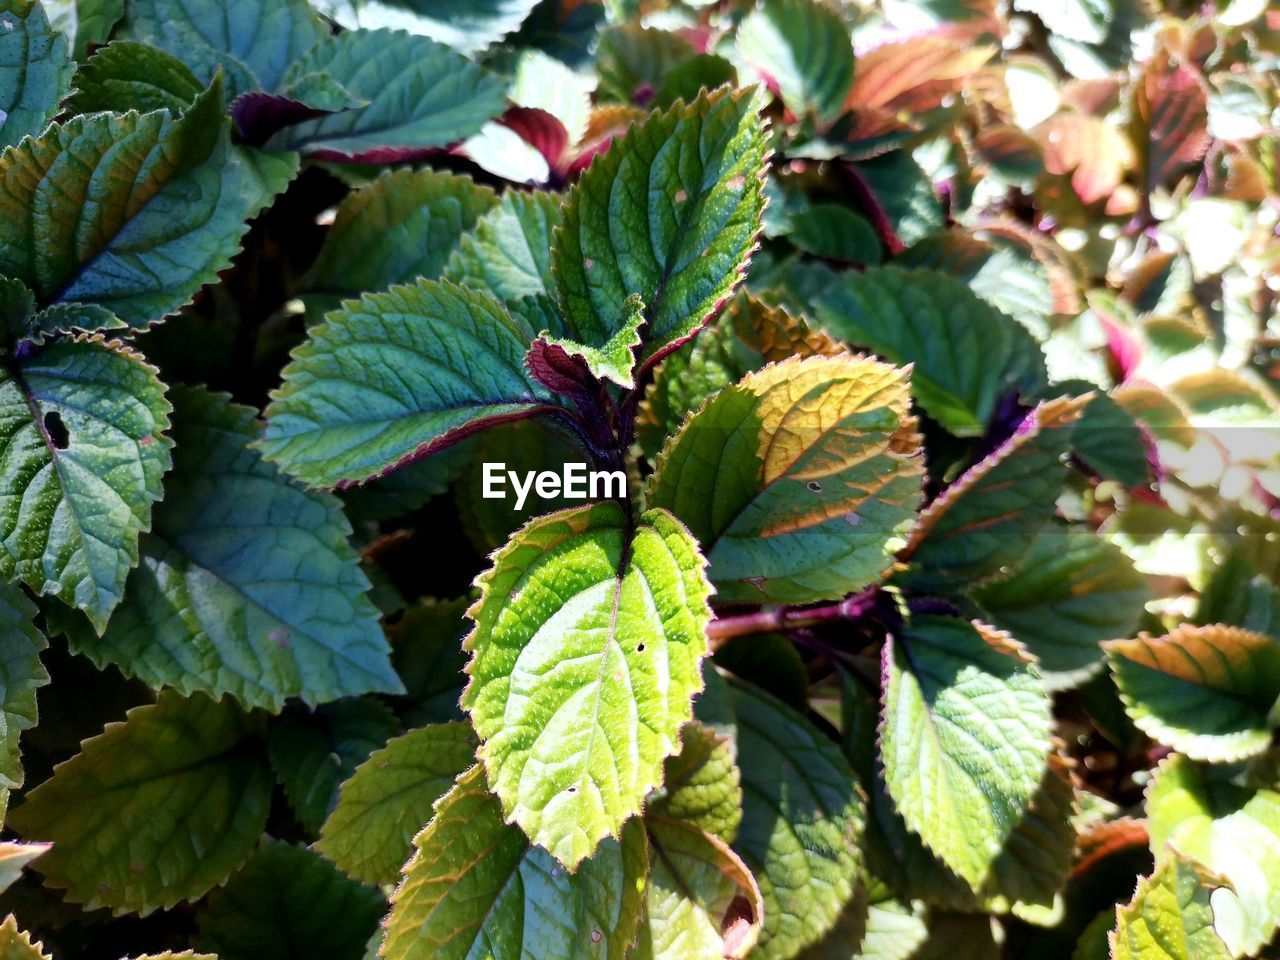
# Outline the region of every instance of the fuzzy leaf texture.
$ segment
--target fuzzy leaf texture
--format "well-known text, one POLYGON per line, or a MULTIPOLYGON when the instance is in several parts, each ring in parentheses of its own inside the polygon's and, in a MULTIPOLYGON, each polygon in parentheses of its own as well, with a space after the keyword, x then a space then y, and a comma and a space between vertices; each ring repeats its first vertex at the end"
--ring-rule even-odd
POLYGON ((164 110, 141 114, 88 114, 48 128, 43 134, 0 153, 0 273, 21 280, 35 292, 39 305, 74 303, 104 307, 131 326, 145 326, 177 310, 230 263, 251 218, 287 185, 297 169, 296 157, 266 155, 230 145, 229 128, 219 117, 222 107, 222 83, 218 80, 179 118, 164 110))
POLYGON ((272 786, 265 759, 253 746, 253 723, 229 699, 218 703, 200 695, 189 700, 167 692, 154 704, 132 709, 123 722, 109 724, 100 735, 84 742, 81 752, 56 768, 52 777, 27 795, 26 801, 9 815, 9 823, 28 840, 53 842, 53 849, 36 863, 46 883, 87 908, 110 907, 116 913, 146 913, 200 897, 220 883, 249 856, 266 822, 272 786))
POLYGON ((483 771, 476 765, 438 802, 434 819, 415 839, 415 853, 406 865, 385 924, 388 933, 379 955, 387 960, 467 960, 478 955, 498 960, 540 960, 550 957, 578 960, 626 960, 640 920, 649 861, 644 829, 636 819, 623 828, 620 841, 608 840, 576 872, 570 873, 541 847, 533 845, 519 828, 505 824, 500 801, 486 790, 483 771))
POLYGON ((534 335, 490 297, 447 282, 424 280, 348 302, 311 331, 308 341, 296 349, 266 412, 267 428, 260 446, 266 458, 311 486, 328 487, 365 481, 450 444, 486 425, 526 417, 547 409, 548 393, 529 376, 522 359, 534 335))
POLYGON ((590 166, 569 194, 552 255, 553 282, 569 337, 585 346, 599 348, 611 340, 628 317, 626 301, 638 293, 645 307, 644 345, 640 351, 642 364, 664 354, 695 334, 734 290, 756 245, 764 202, 762 188, 766 148, 759 95, 754 91, 722 88, 638 123, 590 166))
POLYGON ((112 615, 100 639, 72 632, 73 645, 101 664, 109 663, 155 687, 170 686, 184 694, 233 695, 246 705, 279 711, 286 698, 299 697, 312 704, 368 692, 400 691, 374 605, 366 597, 369 584, 346 540, 351 531, 333 496, 300 489, 248 447, 259 432, 252 410, 200 389, 181 388, 174 391, 174 468, 165 479, 165 499, 155 511, 153 529, 140 540, 141 561, 126 580, 124 601, 112 615))
POLYGON ((1272 939, 1280 924, 1280 792, 1269 786, 1256 787, 1230 781, 1230 767, 1223 771, 1202 767, 1176 753, 1160 763, 1146 796, 1151 850, 1158 862, 1173 855, 1172 850, 1194 859, 1231 886, 1211 895, 1216 929, 1233 957, 1251 956, 1272 939))
POLYGON ((806 602, 843 597, 881 578, 914 518, 921 494, 920 440, 910 413, 907 372, 869 359, 839 356, 786 360, 752 374, 711 398, 675 435, 660 454, 647 490, 649 505, 669 509, 687 524, 706 552, 719 602, 806 602))
POLYGON ((1210 894, 1218 884, 1191 860, 1175 853, 1166 858, 1151 876, 1140 880, 1132 902, 1118 908, 1116 929, 1109 935, 1112 960, 1229 960, 1230 953, 1214 929, 1210 894))
POLYGON ((1213 762, 1241 760, 1268 750, 1276 722, 1276 705, 1280 697, 1280 643, 1267 636, 1232 627, 1184 625, 1166 636, 1119 640, 1106 644, 1113 673, 1128 714, 1136 726, 1154 739, 1196 759, 1213 762))
POLYGON ((477 625, 464 644, 472 654, 463 701, 482 742, 480 757, 506 817, 572 870, 607 836, 616 837, 625 819, 640 811, 646 792, 660 782, 663 759, 677 750, 680 727, 692 717, 691 698, 701 687, 699 664, 706 651, 705 627, 710 617, 703 559, 687 529, 663 510, 649 510, 632 527, 616 502, 552 513, 525 526, 493 557, 493 567, 477 581, 482 597, 468 613, 477 625))

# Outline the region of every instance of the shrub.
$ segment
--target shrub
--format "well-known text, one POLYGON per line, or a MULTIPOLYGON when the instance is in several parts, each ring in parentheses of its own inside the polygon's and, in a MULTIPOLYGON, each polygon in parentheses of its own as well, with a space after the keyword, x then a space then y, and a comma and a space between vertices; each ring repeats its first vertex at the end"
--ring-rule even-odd
POLYGON ((0 0, 0 428, 0 696, 6 839, 0 842, 0 956, 564 960, 1041 958, 1183 960, 1263 956, 1280 925, 1280 629, 1277 406, 1277 14, 1263 2, 919 2, 540 0, 45 0, 0 0))

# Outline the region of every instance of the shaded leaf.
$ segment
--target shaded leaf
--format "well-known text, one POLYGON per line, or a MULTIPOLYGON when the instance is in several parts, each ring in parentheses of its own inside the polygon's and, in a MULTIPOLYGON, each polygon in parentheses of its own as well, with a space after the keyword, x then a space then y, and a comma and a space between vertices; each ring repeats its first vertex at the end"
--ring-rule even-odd
POLYGON ((42 4, 33 0, 0 0, 0 147, 17 144, 24 136, 37 136, 60 110, 60 103, 68 91, 74 66, 70 58, 67 38, 52 29, 42 4))
POLYGON ((632 529, 617 502, 608 502, 559 512, 530 522, 493 556, 493 567, 478 579, 482 597, 468 613, 477 625, 464 646, 473 655, 467 671, 471 679, 462 700, 482 741, 479 755, 506 816, 520 825, 531 838, 572 870, 606 836, 616 836, 626 818, 640 811, 645 794, 660 781, 662 759, 676 752, 680 728, 691 716, 691 698, 702 686, 697 667, 706 651, 705 626, 710 616, 703 560, 690 533, 663 510, 648 510, 632 529))
POLYGON ((123 113, 133 110, 143 112, 166 109, 176 116, 188 109, 203 92, 204 86, 181 60, 159 49, 131 41, 117 41, 99 49, 76 70, 75 88, 67 107, 73 113, 108 111, 123 113))
POLYGON ((459 722, 422 727, 388 741, 385 747, 373 752, 340 787, 337 804, 323 826, 316 849, 357 880, 380 885, 393 883, 411 854, 413 837, 431 820, 435 803, 475 761, 476 740, 469 726, 459 722))
POLYGON ((10 814, 8 823, 29 839, 53 842, 53 848, 36 863, 48 886, 65 891, 68 900, 91 909, 105 905, 118 913, 146 913, 198 898, 223 881, 250 854, 266 822, 272 787, 269 769, 254 736, 254 725, 231 701, 215 702, 201 696, 187 700, 166 692, 156 703, 131 709, 123 722, 108 724, 100 735, 84 742, 81 753, 55 768, 53 776, 27 795, 25 802, 10 814))
POLYGON ((196 946, 217 954, 220 960, 308 960, 321 956, 335 960, 359 960, 385 909, 385 899, 379 890, 350 879, 311 850, 267 839, 223 888, 214 892, 197 914, 196 946))
POLYGON ((1068 449, 1073 425, 1087 401, 1060 399, 1041 404, 1029 413, 1010 438, 948 486, 922 513, 903 554, 914 562, 907 579, 922 590, 952 592, 958 587, 976 583, 1021 560, 1044 525, 1051 519, 1066 474, 1062 460, 1068 449))
MULTIPOLYGON (((51 680, 40 656, 47 646, 47 640, 32 623, 38 610, 16 586, 0 583, 0 624, 4 630, 0 646, 0 729, 3 733, 3 753, 0 757, 0 784, 5 789, 15 789, 22 786, 25 780, 18 740, 23 732, 35 726, 38 718, 37 691, 51 680)), ((7 885, 0 881, 0 889, 7 885)))
POLYGON ((551 291, 550 269, 552 234, 561 219, 561 196, 538 191, 526 192, 510 190, 503 194, 497 206, 482 216, 471 231, 464 235, 444 268, 445 278, 469 287, 487 291, 504 303, 551 291))
POLYGON ((816 303, 816 317, 823 330, 856 346, 869 348, 894 364, 913 364, 912 389, 922 409, 951 432, 964 437, 983 432, 1000 397, 1012 390, 1030 392, 1045 384, 1044 362, 1038 345, 1024 327, 977 298, 962 281, 932 271, 882 267, 842 276, 816 303))
POLYGON ((351 530, 334 497, 300 489, 248 447, 260 430, 253 410, 201 389, 181 388, 174 391, 174 468, 165 480, 165 499, 155 512, 153 530, 140 539, 141 561, 125 583, 125 599, 112 615, 101 638, 71 632, 72 645, 101 666, 109 662, 154 687, 171 686, 185 695, 200 691, 218 697, 230 693, 247 705, 279 711, 287 697, 299 697, 312 704, 368 692, 398 692, 402 687, 389 662, 389 649, 368 594, 369 584, 347 539, 351 530))
POLYGON ((485 789, 483 772, 478 765, 459 778, 457 785, 438 802, 434 820, 414 839, 415 852, 392 899, 392 910, 386 922, 387 938, 380 954, 388 960, 463 960, 478 952, 498 960, 533 960, 543 958, 624 960, 643 911, 644 881, 650 867, 644 831, 636 819, 623 828, 620 841, 608 840, 574 873, 567 872, 545 849, 532 845, 518 827, 505 825, 499 800, 485 789))
POLYGON ((255 89, 278 90, 291 65, 326 36, 325 28, 304 0, 232 0, 216 5, 185 2, 181 0, 129 0, 122 36, 157 47, 183 60, 201 80, 207 84, 221 67, 231 98, 255 89))
POLYGON ((1120 549, 1094 534, 1050 528, 1040 534, 1009 576, 978 588, 973 595, 990 620, 998 627, 1011 633, 1036 657, 1049 690, 1058 690, 1078 685, 1101 669, 1105 656, 1100 643, 1131 636, 1138 627, 1151 592, 1144 578, 1120 549))
POLYGON ((752 685, 734 682, 729 685, 739 754, 751 760, 742 767, 745 815, 733 847, 754 875, 764 900, 764 929, 751 956, 774 960, 793 957, 803 948, 820 940, 835 923, 854 894, 860 858, 858 845, 864 822, 863 804, 852 773, 837 746, 798 713, 752 685))
POLYGON ((648 488, 648 503, 670 509, 686 523, 707 552, 711 578, 722 602, 805 602, 842 597, 875 581, 886 571, 919 502, 922 466, 916 456, 920 442, 911 416, 905 371, 863 358, 840 356, 788 360, 763 369, 711 398, 665 446, 648 488))
POLYGON ((331 297, 352 297, 425 278, 437 279, 462 238, 498 202, 492 190, 475 184, 471 179, 426 169, 418 171, 398 170, 384 174, 368 186, 345 197, 306 280, 309 291, 331 297))
POLYGON ((891 639, 885 646, 883 669, 887 678, 881 739, 886 786, 905 822, 945 864, 976 889, 987 880, 1001 851, 1026 811, 1041 783, 1050 747, 1051 704, 1029 659, 1005 636, 955 618, 917 616, 899 639, 891 639))
POLYGON ((350 698, 324 705, 311 712, 294 712, 286 715, 272 728, 269 739, 269 754, 276 776, 300 824, 311 835, 317 834, 338 800, 340 786, 371 753, 402 732, 402 727, 390 709, 375 700, 350 698))

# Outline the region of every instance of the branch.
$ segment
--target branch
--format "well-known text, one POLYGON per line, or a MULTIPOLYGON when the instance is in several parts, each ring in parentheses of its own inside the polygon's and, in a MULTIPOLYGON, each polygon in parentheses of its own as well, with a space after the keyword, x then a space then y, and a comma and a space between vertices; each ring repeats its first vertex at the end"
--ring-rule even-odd
POLYGON ((829 623, 863 618, 874 609, 879 595, 878 588, 874 587, 835 603, 823 606, 798 608, 785 606, 749 613, 715 618, 706 628, 712 653, 734 637, 760 633, 786 631, 814 627, 829 623))

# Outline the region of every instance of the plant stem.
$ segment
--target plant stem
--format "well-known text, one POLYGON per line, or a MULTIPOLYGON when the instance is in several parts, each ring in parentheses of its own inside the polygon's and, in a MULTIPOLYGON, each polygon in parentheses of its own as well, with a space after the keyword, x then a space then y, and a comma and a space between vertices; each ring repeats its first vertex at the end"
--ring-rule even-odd
POLYGON ((707 626, 707 635, 713 652, 733 637, 758 633, 793 630, 818 626, 828 623, 862 618, 874 609, 879 593, 875 587, 836 603, 823 606, 798 608, 785 606, 749 613, 716 618, 707 626))

